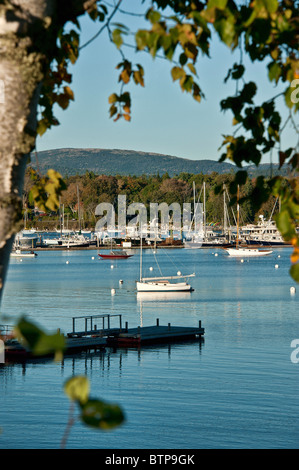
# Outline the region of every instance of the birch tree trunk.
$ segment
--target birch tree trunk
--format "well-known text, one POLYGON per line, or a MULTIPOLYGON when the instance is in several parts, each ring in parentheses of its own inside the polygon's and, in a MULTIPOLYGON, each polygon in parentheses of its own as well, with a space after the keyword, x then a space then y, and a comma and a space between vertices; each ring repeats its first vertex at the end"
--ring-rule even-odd
POLYGON ((35 145, 35 141, 37 121, 37 106, 43 77, 50 66, 52 54, 56 47, 57 33, 67 20, 75 18, 84 12, 84 6, 95 1, 65 0, 0 0, 0 302, 15 233, 21 228, 22 192, 25 170, 29 155, 35 145))

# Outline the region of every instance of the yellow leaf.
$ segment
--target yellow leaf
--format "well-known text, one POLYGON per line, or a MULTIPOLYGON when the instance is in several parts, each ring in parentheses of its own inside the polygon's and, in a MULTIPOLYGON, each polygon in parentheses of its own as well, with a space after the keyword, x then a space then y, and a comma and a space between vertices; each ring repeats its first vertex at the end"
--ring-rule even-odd
POLYGON ((89 381, 85 376, 74 376, 66 382, 64 386, 64 390, 67 396, 73 401, 78 401, 83 404, 87 402, 89 396, 89 392, 90 388, 89 381))
POLYGON ((64 89, 65 94, 69 96, 69 99, 74 100, 74 94, 73 92, 69 86, 65 86, 64 89))

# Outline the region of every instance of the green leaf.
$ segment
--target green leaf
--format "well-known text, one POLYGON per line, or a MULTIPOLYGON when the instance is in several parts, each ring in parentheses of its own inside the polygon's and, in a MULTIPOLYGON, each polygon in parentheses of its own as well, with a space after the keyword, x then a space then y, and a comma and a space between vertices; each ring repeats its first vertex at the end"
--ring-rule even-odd
POLYGON ((228 0, 209 0, 208 3, 207 7, 208 9, 212 8, 225 9, 227 4, 228 0))
POLYGON ((262 2, 266 8, 269 13, 275 13, 278 7, 278 0, 263 0, 262 2))
POLYGON ((16 327, 16 333, 19 338, 20 336, 20 342, 25 341, 25 342, 34 355, 40 355, 57 354, 56 358, 61 355, 65 347, 65 340, 63 335, 59 333, 47 334, 36 325, 24 318, 21 318, 16 327))
POLYGON ((250 104, 252 103, 252 99, 256 93, 257 89, 257 87, 255 83, 254 82, 250 82, 245 84, 240 94, 242 101, 250 104))
POLYGON ((268 74, 270 81, 276 80, 274 81, 277 83, 281 74, 282 70, 280 66, 277 62, 271 62, 268 66, 268 70, 269 70, 268 74))
POLYGON ((297 264, 292 265, 290 269, 290 274, 293 279, 298 283, 299 281, 299 263, 295 263, 297 264))
POLYGON ((75 376, 70 379, 66 382, 64 386, 64 390, 67 396, 73 401, 77 401, 82 404, 86 403, 88 400, 90 388, 89 379, 84 376, 75 376))
POLYGON ((118 405, 106 403, 102 401, 95 399, 90 399, 85 403, 80 405, 82 411, 81 418, 84 423, 94 428, 105 430, 109 430, 115 428, 123 423, 125 418, 122 409, 118 405))
POLYGON ((147 12, 146 17, 152 24, 158 23, 159 22, 161 18, 161 14, 159 12, 152 9, 151 9, 147 12))
POLYGON ((294 227, 292 224, 288 210, 284 209, 282 209, 279 214, 276 215, 276 220, 277 226, 282 235, 285 240, 289 240, 293 238, 296 234, 294 227))
POLYGON ((245 71, 245 69, 243 65, 241 64, 234 64, 231 75, 233 79, 237 80, 241 78, 243 75, 245 71))
POLYGON ((229 18, 223 18, 219 20, 215 21, 214 26, 220 37, 220 38, 224 43, 230 47, 233 43, 235 38, 236 33, 234 21, 234 17, 232 16, 227 17, 229 18))
POLYGON ((171 70, 172 79, 175 81, 184 77, 186 74, 183 68, 175 66, 171 70))
POLYGON ((48 123, 45 119, 41 119, 38 123, 37 128, 37 132, 39 136, 41 136, 46 132, 49 127, 48 123))
POLYGON ((122 45, 123 43, 122 35, 121 37, 122 32, 121 30, 117 28, 112 33, 112 41, 113 41, 119 50, 122 45))

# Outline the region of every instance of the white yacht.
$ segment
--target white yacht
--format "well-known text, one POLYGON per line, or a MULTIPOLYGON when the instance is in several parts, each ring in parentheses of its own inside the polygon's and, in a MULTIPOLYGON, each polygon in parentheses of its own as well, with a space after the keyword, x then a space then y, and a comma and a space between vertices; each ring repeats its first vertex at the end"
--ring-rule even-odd
POLYGON ((251 224, 241 227, 241 231, 248 245, 260 245, 265 246, 269 245, 274 246, 282 246, 286 245, 286 244, 276 225, 275 221, 271 220, 265 220, 263 215, 259 215, 260 220, 258 224, 251 224))

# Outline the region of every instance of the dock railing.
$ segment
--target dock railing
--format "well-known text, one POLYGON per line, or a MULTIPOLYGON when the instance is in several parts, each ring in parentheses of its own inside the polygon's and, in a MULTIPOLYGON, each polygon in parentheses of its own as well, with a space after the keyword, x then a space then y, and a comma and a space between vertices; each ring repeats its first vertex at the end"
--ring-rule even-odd
POLYGON ((74 336, 85 336, 95 334, 109 334, 109 332, 117 330, 121 332, 122 328, 122 315, 118 314, 112 314, 114 315, 106 314, 100 315, 94 315, 86 316, 72 317, 72 325, 73 329, 71 333, 67 333, 69 337, 74 336), (112 327, 112 319, 117 317, 119 321, 119 325, 116 327, 112 327), (81 330, 75 329, 78 327, 78 323, 81 325, 81 330), (82 327, 83 323, 83 329, 82 327))

